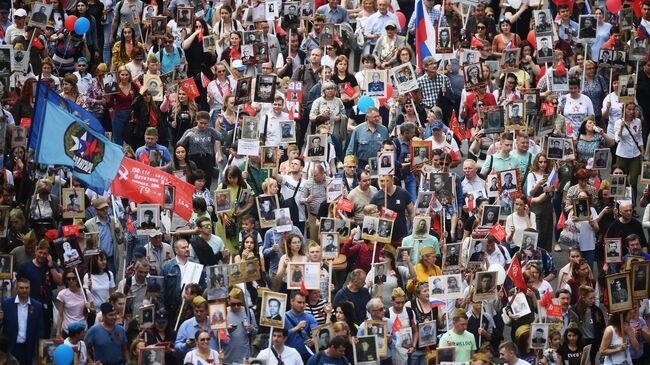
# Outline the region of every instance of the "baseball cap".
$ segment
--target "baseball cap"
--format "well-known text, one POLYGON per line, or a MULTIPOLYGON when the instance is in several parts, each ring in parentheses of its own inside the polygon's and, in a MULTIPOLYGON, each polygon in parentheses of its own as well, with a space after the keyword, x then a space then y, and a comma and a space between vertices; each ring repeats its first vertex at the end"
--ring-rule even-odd
POLYGON ((95 209, 102 209, 109 206, 105 198, 101 197, 99 197, 94 200, 93 200, 92 204, 95 209))
POLYGON ((155 237, 163 234, 158 230, 155 231, 151 231, 149 234, 149 237, 155 237))
POLYGON ((146 249, 143 247, 145 246, 139 246, 135 248, 134 247, 133 254, 135 256, 143 257, 146 256, 146 249))
POLYGON ((247 68, 246 67, 240 59, 236 59, 238 60, 233 60, 231 65, 232 67, 233 68, 238 70, 239 71, 243 71, 247 68))
POLYGON ((164 323, 168 322, 168 315, 166 311, 167 310, 162 309, 160 310, 158 310, 155 315, 155 322, 158 323, 164 323))
POLYGON ((441 121, 437 120, 434 120, 431 124, 431 128, 434 129, 444 129, 444 125, 441 121))
POLYGON ((20 8, 21 9, 17 9, 14 13, 14 17, 25 17, 27 16, 27 12, 24 9, 20 8))

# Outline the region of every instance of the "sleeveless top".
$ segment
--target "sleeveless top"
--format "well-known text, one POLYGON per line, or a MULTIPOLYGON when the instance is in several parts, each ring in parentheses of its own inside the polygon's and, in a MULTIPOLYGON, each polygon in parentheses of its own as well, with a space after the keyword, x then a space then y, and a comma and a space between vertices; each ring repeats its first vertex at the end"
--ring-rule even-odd
MULTIPOLYGON (((632 364, 630 353, 628 348, 623 353, 623 351, 612 354, 606 356, 603 365, 621 365, 625 364, 630 365, 632 364)), ((618 335, 612 326, 609 327, 612 329, 612 338, 609 346, 608 347, 609 349, 613 349, 618 347, 622 344, 624 340, 628 343, 626 335, 624 339, 618 335)), ((629 348, 629 342, 628 345, 629 348)))

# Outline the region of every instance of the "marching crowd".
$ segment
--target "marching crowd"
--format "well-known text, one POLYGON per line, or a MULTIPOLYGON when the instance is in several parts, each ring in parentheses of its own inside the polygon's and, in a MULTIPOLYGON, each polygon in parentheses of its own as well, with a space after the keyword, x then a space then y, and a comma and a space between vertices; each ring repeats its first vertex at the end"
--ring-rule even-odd
POLYGON ((645 231, 650 227, 650 139, 644 116, 650 113, 650 2, 576 0, 540 1, 332 0, 286 1, 126 0, 0 1, 0 80, 3 163, 0 203, 0 251, 1 309, 0 364, 158 365, 167 364, 379 364, 638 365, 650 362, 650 255, 645 231), (84 186, 71 167, 36 164, 28 130, 35 114, 39 84, 89 112, 111 140, 130 158, 180 178, 194 187, 189 221, 176 215, 172 187, 163 207, 84 186), (568 264, 558 268, 553 259, 568 254, 568 264))

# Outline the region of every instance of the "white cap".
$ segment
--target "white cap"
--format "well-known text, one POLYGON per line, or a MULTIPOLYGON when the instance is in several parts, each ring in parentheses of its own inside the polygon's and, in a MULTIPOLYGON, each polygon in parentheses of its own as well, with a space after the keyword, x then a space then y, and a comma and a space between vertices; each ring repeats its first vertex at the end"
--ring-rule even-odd
POLYGON ((20 8, 14 12, 14 17, 25 17, 27 16, 27 12, 24 9, 20 8))
POLYGON ((233 60, 231 64, 232 68, 239 70, 237 71, 242 71, 245 69, 245 65, 243 65, 243 63, 241 59, 235 59, 237 60, 233 60))

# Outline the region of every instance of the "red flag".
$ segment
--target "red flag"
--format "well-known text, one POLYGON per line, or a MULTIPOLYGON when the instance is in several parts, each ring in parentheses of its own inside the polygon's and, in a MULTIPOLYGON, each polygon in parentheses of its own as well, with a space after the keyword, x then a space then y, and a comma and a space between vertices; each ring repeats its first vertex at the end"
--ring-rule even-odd
POLYGON ((433 219, 432 222, 434 230, 438 233, 438 237, 442 237, 442 231, 440 221, 437 213, 433 215, 433 219))
POLYGON ((551 303, 552 305, 552 296, 550 290, 547 290, 542 297, 540 301, 540 304, 544 307, 548 307, 551 303))
POLYGON ((394 321, 391 331, 393 333, 399 332, 401 330, 402 326, 401 320, 400 320, 399 316, 396 316, 396 318, 394 321))
POLYGON ((138 160, 142 163, 146 165, 149 165, 150 163, 150 158, 147 152, 145 151, 143 151, 138 160))
POLYGON ((550 303, 546 310, 546 316, 549 317, 562 317, 562 309, 561 305, 553 303, 550 303))
POLYGON ((305 285, 304 280, 305 279, 301 280, 300 288, 300 292, 307 296, 309 295, 309 292, 305 285))
POLYGON ((517 288, 523 290, 527 289, 526 283, 524 279, 519 258, 515 256, 507 272, 508 277, 510 277, 517 288))
POLYGON ((492 234, 497 240, 501 241, 505 240, 506 236, 506 233, 504 229, 501 225, 497 223, 490 230, 490 234, 492 234))
POLYGON ((246 112, 248 112, 250 116, 255 116, 256 112, 256 110, 250 105, 252 104, 245 104, 243 108, 246 112))
POLYGON ((599 176, 596 176, 594 180, 593 186, 598 192, 600 189, 601 184, 601 180, 599 176))
POLYGON ((460 141, 464 140, 465 136, 465 133, 460 125, 454 110, 453 112, 452 110, 452 114, 449 126, 450 129, 454 134, 460 141))
POLYGON ((632 2, 631 7, 633 8, 634 12, 637 17, 641 17, 642 15, 641 5, 643 1, 644 0, 636 0, 632 2))
POLYGON ((192 78, 185 80, 179 82, 180 86, 185 92, 190 100, 193 100, 200 95, 196 83, 193 78, 192 78))
POLYGON ((130 214, 128 215, 127 224, 127 228, 129 232, 133 234, 135 233, 135 229, 133 223, 133 221, 130 214))
POLYGON ((66 226, 62 226, 62 231, 64 236, 74 235, 78 235, 79 231, 79 227, 76 225, 68 225, 66 226))
POLYGON ((566 218, 564 212, 562 212, 560 218, 557 223, 556 228, 559 230, 563 229, 564 225, 566 221, 566 218))

